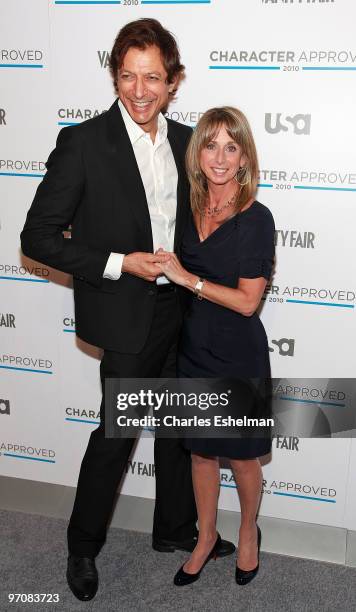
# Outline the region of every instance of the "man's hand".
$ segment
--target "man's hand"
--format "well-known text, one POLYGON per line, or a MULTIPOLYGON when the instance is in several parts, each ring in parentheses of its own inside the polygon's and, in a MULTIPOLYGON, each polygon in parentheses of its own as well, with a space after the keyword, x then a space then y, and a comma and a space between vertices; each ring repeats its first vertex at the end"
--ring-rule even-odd
POLYGON ((155 281, 158 276, 162 275, 162 270, 155 264, 162 263, 167 263, 172 255, 168 253, 158 251, 154 254, 145 252, 134 252, 124 256, 122 267, 122 271, 139 277, 149 281, 155 281))
POLYGON ((170 255, 170 257, 167 261, 161 262, 156 263, 155 266, 160 269, 163 274, 172 282, 179 285, 185 286, 189 286, 189 282, 197 281, 199 277, 197 277, 186 270, 181 264, 175 253, 168 253, 162 250, 158 253, 161 257, 166 255, 170 255))

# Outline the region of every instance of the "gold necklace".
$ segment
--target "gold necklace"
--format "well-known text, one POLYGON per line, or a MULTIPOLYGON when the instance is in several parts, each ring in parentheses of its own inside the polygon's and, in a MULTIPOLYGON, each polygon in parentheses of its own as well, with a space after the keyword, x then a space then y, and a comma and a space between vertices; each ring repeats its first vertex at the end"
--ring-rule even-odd
POLYGON ((237 192, 235 192, 231 199, 227 200, 229 201, 219 208, 217 206, 209 208, 205 208, 207 209, 203 211, 201 213, 202 216, 212 217, 215 216, 219 214, 224 210, 230 207, 236 202, 236 198, 237 192))

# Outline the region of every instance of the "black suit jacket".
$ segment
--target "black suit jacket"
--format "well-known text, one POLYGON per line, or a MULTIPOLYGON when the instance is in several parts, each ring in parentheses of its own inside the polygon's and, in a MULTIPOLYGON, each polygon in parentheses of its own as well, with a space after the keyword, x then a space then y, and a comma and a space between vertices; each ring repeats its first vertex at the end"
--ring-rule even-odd
MULTIPOLYGON (((47 172, 37 191, 21 235, 21 246, 24 254, 47 265, 73 275, 77 336, 90 343, 109 350, 137 353, 142 349, 150 329, 157 292, 156 284, 123 272, 118 282, 102 278, 110 252, 129 253, 136 251, 153 252, 151 223, 144 188, 131 144, 116 100, 106 113, 78 125, 62 129, 58 136, 56 148, 52 151, 46 164, 47 172), (72 224, 71 239, 63 238, 63 232, 72 224)), ((185 152, 192 132, 191 128, 168 119, 168 138, 178 171, 177 210, 174 248, 178 255, 182 236, 189 209, 189 188, 184 165, 185 152)))

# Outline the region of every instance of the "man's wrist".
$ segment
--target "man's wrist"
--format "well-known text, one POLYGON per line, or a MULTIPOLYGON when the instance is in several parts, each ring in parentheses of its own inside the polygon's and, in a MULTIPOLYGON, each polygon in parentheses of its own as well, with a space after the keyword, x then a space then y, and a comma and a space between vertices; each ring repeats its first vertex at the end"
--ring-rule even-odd
POLYGON ((127 267, 126 269, 127 261, 127 255, 124 255, 122 262, 122 265, 121 272, 127 272, 127 267))

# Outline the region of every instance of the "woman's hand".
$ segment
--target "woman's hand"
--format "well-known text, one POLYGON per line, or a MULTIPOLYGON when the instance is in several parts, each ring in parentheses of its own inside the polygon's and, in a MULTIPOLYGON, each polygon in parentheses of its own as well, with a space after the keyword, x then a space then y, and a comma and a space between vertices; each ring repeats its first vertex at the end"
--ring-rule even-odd
MULTIPOLYGON (((172 282, 176 284, 185 286, 189 285, 192 280, 199 278, 187 271, 181 264, 175 253, 169 253, 169 260, 163 263, 156 263, 155 265, 159 267, 163 274, 172 282)), ((162 250, 164 249, 159 249, 156 253, 161 253, 167 255, 168 253, 162 250)))

